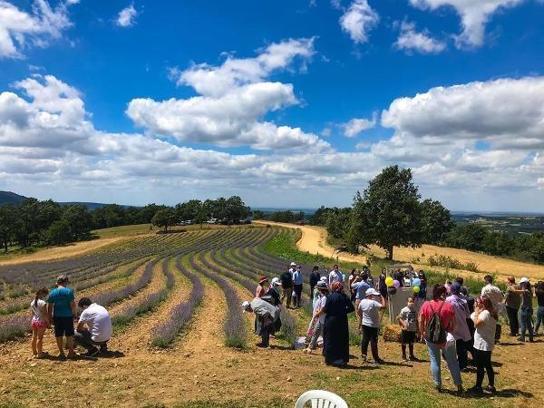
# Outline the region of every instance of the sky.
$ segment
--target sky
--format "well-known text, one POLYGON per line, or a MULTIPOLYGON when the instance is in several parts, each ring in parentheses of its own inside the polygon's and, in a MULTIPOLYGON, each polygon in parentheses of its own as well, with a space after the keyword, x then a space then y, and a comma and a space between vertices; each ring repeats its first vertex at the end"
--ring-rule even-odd
POLYGON ((0 188, 28 196, 61 201, 87 201, 141 205, 151 202, 173 204, 191 199, 239 195, 252 207, 292 207, 347 206, 384 167, 395 164, 411 168, 422 197, 437 199, 452 210, 543 212, 544 203, 544 0, 206 0, 153 1, 33 0, 0 0, 0 188))

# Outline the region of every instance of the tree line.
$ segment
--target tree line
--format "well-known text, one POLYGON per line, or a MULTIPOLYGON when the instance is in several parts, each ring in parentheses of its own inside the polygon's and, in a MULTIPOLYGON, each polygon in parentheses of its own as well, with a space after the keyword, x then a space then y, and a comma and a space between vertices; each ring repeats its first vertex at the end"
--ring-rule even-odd
POLYGON ((464 225, 455 224, 448 209, 438 201, 430 199, 422 200, 418 187, 413 183, 411 169, 402 169, 397 166, 390 166, 370 181, 363 193, 357 192, 352 207, 344 208, 335 208, 320 207, 309 220, 310 224, 325 226, 330 236, 345 243, 350 251, 357 252, 372 244, 378 245, 385 250, 388 258, 393 260, 393 247, 398 246, 406 246, 417 247, 424 243, 452 247, 539 263, 544 263, 544 233, 538 233, 521 235, 494 231, 480 225, 472 223, 464 225))
POLYGON ((112 204, 90 210, 84 204, 62 205, 51 200, 40 201, 34 198, 26 198, 21 203, 0 206, 0 245, 6 253, 9 247, 16 245, 22 248, 35 246, 58 245, 92 238, 91 230, 127 225, 152 223, 166 230, 171 226, 183 221, 202 224, 211 218, 216 219, 218 223, 229 224, 236 224, 248 218, 250 214, 250 208, 246 206, 240 197, 234 196, 229 198, 220 198, 216 200, 192 200, 169 207, 162 205, 150 204, 143 207, 131 207, 112 204))

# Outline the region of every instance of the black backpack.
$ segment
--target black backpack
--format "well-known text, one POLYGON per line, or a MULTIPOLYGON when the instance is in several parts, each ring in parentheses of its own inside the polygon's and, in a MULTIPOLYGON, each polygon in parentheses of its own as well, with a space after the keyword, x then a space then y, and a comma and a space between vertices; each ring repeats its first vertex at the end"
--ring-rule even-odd
POLYGON ((445 343, 447 338, 447 334, 442 325, 440 317, 440 313, 445 302, 443 302, 439 307, 438 311, 434 311, 430 303, 429 305, 433 313, 427 325, 425 335, 425 339, 431 343, 436 344, 441 344, 445 343))

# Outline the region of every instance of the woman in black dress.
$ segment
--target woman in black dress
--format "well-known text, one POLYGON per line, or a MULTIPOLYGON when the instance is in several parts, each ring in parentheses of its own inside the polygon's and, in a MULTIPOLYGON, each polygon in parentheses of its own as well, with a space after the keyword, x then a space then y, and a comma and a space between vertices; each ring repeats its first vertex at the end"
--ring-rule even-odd
POLYGON ((349 331, 347 314, 354 311, 354 307, 348 296, 343 291, 343 284, 339 282, 335 282, 332 286, 332 292, 327 298, 325 306, 320 312, 326 314, 323 333, 324 341, 323 355, 324 355, 326 364, 342 367, 346 365, 349 361, 349 331))

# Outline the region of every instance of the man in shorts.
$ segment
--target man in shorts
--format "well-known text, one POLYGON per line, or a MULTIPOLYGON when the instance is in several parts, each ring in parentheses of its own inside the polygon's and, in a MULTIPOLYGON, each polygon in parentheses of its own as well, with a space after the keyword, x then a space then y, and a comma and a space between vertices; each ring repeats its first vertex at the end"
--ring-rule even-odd
POLYGON ((69 280, 66 275, 60 275, 57 279, 57 286, 50 293, 47 301, 48 305, 47 309, 48 311, 49 321, 53 322, 56 340, 59 351, 59 359, 65 359, 63 339, 66 338, 66 346, 68 350, 68 358, 75 358, 73 338, 74 334, 74 328, 73 321, 76 314, 76 307, 74 299, 74 293, 73 289, 67 287, 69 280))

